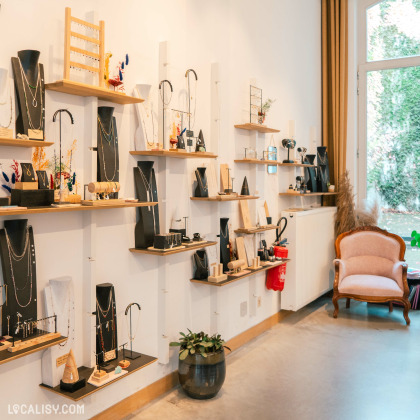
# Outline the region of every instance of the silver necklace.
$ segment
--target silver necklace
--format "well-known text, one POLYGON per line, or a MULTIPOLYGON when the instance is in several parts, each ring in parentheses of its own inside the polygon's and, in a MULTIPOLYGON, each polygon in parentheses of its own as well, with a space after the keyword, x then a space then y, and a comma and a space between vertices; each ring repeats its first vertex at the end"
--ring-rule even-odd
MULTIPOLYGON (((8 235, 6 228, 5 227, 5 232, 8 249, 9 259, 11 274, 14 290, 15 298, 18 305, 22 308, 28 307, 32 300, 33 280, 31 258, 31 252, 28 252, 29 246, 29 227, 27 226, 25 245, 24 250, 22 254, 17 254, 13 248, 8 235), (13 267, 13 261, 18 262, 22 260, 26 253, 27 254, 28 260, 27 279, 24 287, 19 289, 16 284, 13 267), (30 296, 28 302, 25 304, 21 304, 19 300, 17 292, 26 289, 29 280, 30 284, 30 296)), ((35 262, 32 263, 35 264, 35 262)))
POLYGON ((108 301, 108 308, 105 310, 101 307, 97 298, 96 299, 97 307, 102 315, 103 318, 105 319, 107 316, 109 312, 113 302, 112 291, 112 289, 110 289, 110 291, 108 301))
MULTIPOLYGON (((139 170, 142 180, 142 181, 145 187, 147 195, 147 201, 152 202, 153 200, 152 182, 151 179, 149 179, 149 181, 148 182, 141 168, 139 166, 139 170)), ((150 178, 151 178, 151 172, 150 174, 150 178)))
POLYGON ((103 131, 103 127, 98 115, 98 120, 100 127, 100 137, 102 153, 104 172, 105 179, 109 182, 113 182, 116 175, 117 169, 117 153, 116 149, 117 139, 115 136, 114 131, 113 119, 111 119, 111 129, 109 133, 107 133, 103 131), (114 155, 114 170, 112 178, 108 178, 106 166, 106 163, 104 149, 104 145, 102 140, 103 136, 102 134, 106 135, 108 134, 112 137, 113 141, 113 146, 111 146, 111 140, 110 138, 109 142, 105 136, 105 139, 108 143, 110 147, 113 147, 114 155))
MULTIPOLYGON (((10 108, 10 116, 9 123, 6 125, 2 125, 4 124, 0 123, 0 127, 8 129, 10 126, 12 122, 13 114, 12 95, 12 90, 10 84, 10 83, 7 79, 8 86, 9 84, 10 108)), ((5 101, 0 103, 2 106, 7 104, 7 99, 5 99, 5 101)), ((6 93, 5 97, 7 98, 8 95, 6 93)))

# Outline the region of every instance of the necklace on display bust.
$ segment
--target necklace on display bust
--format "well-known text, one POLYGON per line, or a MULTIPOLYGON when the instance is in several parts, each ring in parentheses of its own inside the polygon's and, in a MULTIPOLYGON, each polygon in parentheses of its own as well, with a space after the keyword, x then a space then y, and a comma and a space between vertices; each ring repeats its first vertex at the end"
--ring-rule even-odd
POLYGON ((12 94, 12 89, 9 81, 7 81, 7 84, 9 88, 9 94, 8 96, 6 91, 5 96, 5 100, 1 102, 0 101, 0 106, 8 105, 7 104, 7 99, 9 96, 10 110, 10 115, 9 122, 5 126, 1 121, 0 123, 0 127, 2 128, 9 129, 13 119, 13 113, 12 94))
MULTIPOLYGON (((35 261, 31 262, 31 252, 29 249, 30 242, 29 235, 29 228, 27 225, 26 230, 25 243, 23 253, 19 254, 14 250, 12 245, 6 228, 4 228, 8 250, 9 259, 11 276, 14 289, 14 293, 16 301, 19 307, 24 308, 28 306, 32 302, 33 280, 32 264, 35 264, 35 261), (27 278, 24 286, 18 289, 16 282, 14 274, 13 262, 18 263, 23 260, 26 254, 27 256, 27 278), (30 294, 28 302, 25 304, 21 303, 18 297, 18 292, 26 289, 29 281, 30 285, 30 294)), ((32 253, 34 253, 33 249, 32 253)))
POLYGON ((153 197, 152 178, 152 172, 150 172, 149 182, 146 178, 141 168, 139 166, 139 170, 143 184, 145 188, 147 195, 147 200, 148 202, 152 202, 153 201, 153 197))
POLYGON ((193 255, 196 257, 196 262, 205 270, 207 269, 207 265, 206 262, 207 258, 207 254, 204 254, 204 256, 202 259, 197 253, 193 255))
POLYGON ((41 85, 41 75, 39 63, 38 62, 37 69, 38 69, 37 82, 35 87, 29 84, 21 62, 20 58, 18 58, 20 67, 21 74, 23 82, 23 90, 25 98, 25 102, 28 119, 29 125, 33 130, 42 130, 43 124, 43 114, 44 110, 43 105, 42 89, 38 89, 41 85), (37 95, 39 91, 39 99, 41 108, 40 113, 40 120, 39 127, 35 127, 32 121, 31 115, 29 110, 29 106, 27 94, 27 90, 32 98, 32 107, 37 109, 38 105, 37 95), (35 93, 31 92, 35 89, 35 93))
POLYGON ((196 176, 200 184, 201 188, 203 191, 207 191, 208 187, 207 185, 204 186, 199 172, 197 169, 196 172, 195 170, 196 176))
POLYGON ((114 181, 117 171, 117 138, 115 135, 114 127, 113 118, 111 118, 111 125, 109 133, 105 130, 99 116, 98 117, 98 122, 100 129, 100 137, 102 154, 103 166, 103 170, 106 181, 110 182, 114 181), (114 168, 112 177, 109 178, 107 172, 105 156, 103 139, 104 137, 107 143, 108 143, 109 147, 113 149, 114 155, 114 168), (111 140, 113 144, 111 146, 111 140))
POLYGON ((225 229, 224 233, 222 229, 221 233, 224 239, 228 239, 227 238, 229 232, 228 228, 228 224, 227 223, 225 229))
POLYGON ((115 327, 114 300, 112 294, 112 289, 110 289, 108 300, 108 305, 106 310, 103 309, 99 303, 98 299, 96 297, 96 304, 97 308, 99 329, 101 345, 104 356, 104 360, 105 362, 114 358, 115 358, 115 327), (106 351, 104 342, 103 337, 103 327, 104 323, 109 330, 109 325, 111 324, 112 331, 112 335, 111 350, 106 351), (112 315, 112 320, 106 321, 106 319, 110 311, 112 315), (101 321, 101 316, 102 314, 103 321, 101 321))

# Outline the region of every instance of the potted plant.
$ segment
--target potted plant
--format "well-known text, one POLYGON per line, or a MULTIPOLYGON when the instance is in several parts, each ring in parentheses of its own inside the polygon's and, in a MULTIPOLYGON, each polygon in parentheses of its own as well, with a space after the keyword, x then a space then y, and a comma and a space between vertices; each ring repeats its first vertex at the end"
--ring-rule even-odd
POLYGON ((189 329, 187 334, 180 332, 181 337, 178 342, 171 342, 169 346, 180 346, 179 355, 179 366, 178 373, 181 386, 188 396, 197 399, 207 399, 212 398, 217 395, 223 384, 225 379, 226 371, 225 354, 224 349, 229 349, 219 334, 211 336, 203 332, 192 333, 189 329))
POLYGON ((268 98, 262 106, 258 113, 258 122, 259 124, 263 124, 265 120, 266 114, 267 113, 268 113, 272 105, 272 104, 276 101, 269 98, 268 98))

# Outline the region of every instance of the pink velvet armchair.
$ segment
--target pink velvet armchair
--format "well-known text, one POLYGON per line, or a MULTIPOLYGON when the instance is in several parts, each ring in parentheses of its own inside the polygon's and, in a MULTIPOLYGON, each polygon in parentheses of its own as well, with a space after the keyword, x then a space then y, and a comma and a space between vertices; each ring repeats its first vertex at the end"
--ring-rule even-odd
POLYGON ((368 302, 389 302, 389 311, 393 311, 393 302, 400 302, 404 307, 403 315, 407 325, 411 324, 408 315, 410 304, 408 298, 409 290, 407 282, 407 265, 404 261, 405 243, 401 237, 376 227, 361 227, 339 235, 335 244, 337 259, 334 260, 335 268, 335 277, 333 290, 334 318, 337 318, 339 309, 338 300, 342 298, 347 298, 346 308, 350 308, 350 299, 368 302))

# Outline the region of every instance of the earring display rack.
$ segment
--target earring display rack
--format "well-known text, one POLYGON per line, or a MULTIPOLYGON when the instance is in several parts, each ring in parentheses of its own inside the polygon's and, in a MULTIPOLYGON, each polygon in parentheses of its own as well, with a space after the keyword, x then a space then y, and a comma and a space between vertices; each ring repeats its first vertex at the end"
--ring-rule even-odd
POLYGON ((205 242, 200 242, 199 244, 171 249, 165 251, 161 251, 149 249, 130 248, 129 251, 133 253, 145 254, 161 256, 165 256, 199 249, 215 245, 218 243, 214 241, 207 241, 205 242))
POLYGON ((0 138, 0 146, 22 147, 26 148, 39 147, 48 147, 53 145, 55 143, 51 142, 48 142, 40 140, 28 140, 24 139, 4 138, 0 138))
POLYGON ((190 197, 191 200, 196 201, 201 201, 220 202, 231 201, 250 200, 255 200, 261 198, 257 196, 243 196, 223 195, 219 195, 221 196, 203 197, 190 197))
POLYGON ((12 207, 7 210, 0 210, 0 216, 21 215, 31 214, 50 213, 75 212, 73 211, 88 211, 106 209, 115 209, 135 207, 145 207, 154 206, 158 204, 157 202, 139 202, 135 203, 127 202, 128 203, 114 204, 110 205, 98 206, 83 205, 71 207, 49 207, 27 208, 19 209, 18 207, 14 208, 12 207))
POLYGON ((267 127, 264 125, 257 124, 253 123, 246 123, 242 124, 238 124, 233 126, 236 128, 251 131, 257 131, 261 133, 278 133, 281 131, 280 130, 267 127))
MULTIPOLYGON (((74 401, 79 401, 124 378, 137 371, 144 368, 157 361, 159 359, 145 354, 141 354, 141 357, 130 361, 130 366, 123 369, 129 372, 122 376, 120 376, 105 384, 97 387, 88 383, 82 388, 72 393, 60 389, 60 385, 53 387, 44 384, 40 384, 40 387, 74 401)), ((79 378, 88 380, 93 372, 94 368, 89 368, 84 366, 78 367, 79 378)), ((124 359, 121 351, 116 360, 111 362, 111 365, 117 367, 119 362, 124 359)))
POLYGON ((316 165, 307 164, 295 163, 286 163, 278 162, 271 160, 248 159, 247 159, 238 159, 233 161, 236 163, 246 163, 251 164, 272 165, 283 166, 296 167, 316 167, 316 165))
POLYGON ((176 151, 176 152, 165 150, 150 150, 148 151, 130 151, 130 154, 134 156, 142 156, 165 157, 169 157, 181 159, 196 158, 204 158, 215 159, 219 156, 210 152, 188 152, 176 151))
POLYGON ((206 280, 202 280, 190 279, 190 282, 194 283, 203 284, 219 287, 222 287, 237 281, 256 274, 259 273, 264 272, 271 269, 279 266, 285 264, 291 260, 289 259, 282 259, 284 260, 271 263, 268 265, 262 266, 262 268, 249 272, 243 275, 230 276, 228 273, 228 279, 218 283, 213 283, 206 280))

